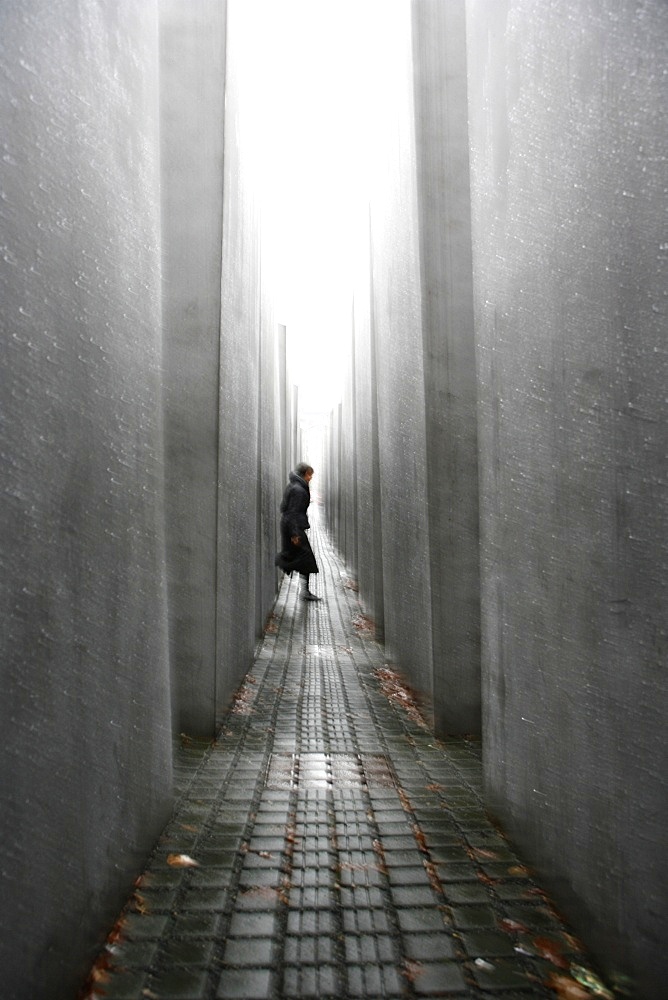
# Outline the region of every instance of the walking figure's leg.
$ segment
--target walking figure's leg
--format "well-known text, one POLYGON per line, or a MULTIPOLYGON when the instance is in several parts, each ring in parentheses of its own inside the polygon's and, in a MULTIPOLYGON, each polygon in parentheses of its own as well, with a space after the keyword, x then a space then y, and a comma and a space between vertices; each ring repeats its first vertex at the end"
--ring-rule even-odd
POLYGON ((318 601, 322 599, 320 598, 310 592, 309 585, 309 574, 301 574, 301 588, 300 595, 301 599, 311 601, 318 601))

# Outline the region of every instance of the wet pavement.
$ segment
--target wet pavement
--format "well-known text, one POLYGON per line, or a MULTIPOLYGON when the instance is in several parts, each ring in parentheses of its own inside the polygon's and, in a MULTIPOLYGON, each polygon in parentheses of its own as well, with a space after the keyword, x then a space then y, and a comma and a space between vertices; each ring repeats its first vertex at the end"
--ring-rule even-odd
POLYGON ((285 579, 255 661, 214 744, 203 745, 185 737, 177 755, 178 801, 172 818, 93 972, 91 996, 140 1000, 191 1000, 296 998, 515 997, 567 997, 573 1000, 611 996, 594 976, 591 964, 521 860, 486 816, 481 800, 481 744, 475 739, 436 740, 376 641, 353 584, 318 526, 310 532, 322 573, 312 583, 322 602, 300 602, 297 579, 285 579))

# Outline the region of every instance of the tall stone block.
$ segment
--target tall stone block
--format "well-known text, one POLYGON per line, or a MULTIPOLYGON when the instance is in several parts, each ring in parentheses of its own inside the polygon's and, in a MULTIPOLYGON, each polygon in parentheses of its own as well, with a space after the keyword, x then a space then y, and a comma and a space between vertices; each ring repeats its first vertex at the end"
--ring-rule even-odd
POLYGON ((378 428, 378 409, 377 356, 373 304, 372 263, 368 219, 363 218, 354 244, 358 250, 353 317, 355 353, 355 409, 357 428, 354 475, 356 486, 356 518, 358 535, 357 564, 356 568, 360 597, 374 621, 377 638, 382 641, 384 637, 383 565, 382 558, 381 476, 378 428))
POLYGON ((215 690, 217 713, 222 716, 236 687, 252 663, 256 633, 255 613, 258 527, 259 397, 258 375, 261 321, 261 278, 258 205, 253 181, 257 150, 254 144, 254 110, 246 101, 252 81, 252 25, 236 3, 228 8, 227 27, 226 123, 224 148, 221 337, 219 372, 218 504, 216 549, 218 566, 216 625, 217 662, 215 690))
POLYGON ((171 744, 165 584, 160 360, 159 158, 157 116, 157 14, 155 4, 27 1, 0 8, 0 110, 3 152, 0 168, 0 262, 2 405, 0 428, 2 539, 0 570, 2 695, 1 721, 0 810, 3 850, 0 929, 2 995, 10 1000, 69 1000, 82 984, 93 954, 113 922, 171 807, 171 744))
POLYGON ((377 68, 373 123, 370 140, 374 155, 373 169, 377 182, 371 195, 372 282, 374 326, 377 339, 378 419, 379 462, 382 473, 380 497, 382 526, 385 641, 390 655, 424 696, 429 713, 432 699, 432 625, 429 538, 426 503, 427 469, 419 245, 410 6, 394 5, 384 15, 385 45, 377 68))
POLYGON ((160 0, 162 201, 165 424, 170 628, 175 732, 213 734, 215 723, 216 623, 219 405, 219 369, 221 346, 221 282, 223 210, 223 147, 226 4, 213 0, 188 5, 179 0, 160 0))
POLYGON ((475 301, 479 353, 485 774, 488 803, 548 882, 609 973, 630 975, 632 996, 661 996, 668 972, 659 929, 666 926, 665 809, 666 742, 666 558, 668 519, 665 492, 666 425, 666 262, 665 217, 667 115, 665 61, 668 9, 663 2, 605 5, 592 2, 509 2, 491 4, 468 0, 468 17, 475 301))
POLYGON ((274 556, 281 546, 278 528, 279 506, 284 485, 281 416, 281 346, 271 301, 264 291, 261 297, 261 319, 260 362, 258 368, 258 400, 259 410, 258 433, 258 465, 256 481, 258 522, 256 554, 256 634, 260 634, 275 598, 279 574, 274 564, 274 556))
POLYGON ((472 281, 465 11, 464 0, 414 0, 412 7, 416 133, 417 178, 426 435, 426 507, 428 523, 435 722, 438 732, 480 733, 480 585, 479 562, 476 379, 472 281))

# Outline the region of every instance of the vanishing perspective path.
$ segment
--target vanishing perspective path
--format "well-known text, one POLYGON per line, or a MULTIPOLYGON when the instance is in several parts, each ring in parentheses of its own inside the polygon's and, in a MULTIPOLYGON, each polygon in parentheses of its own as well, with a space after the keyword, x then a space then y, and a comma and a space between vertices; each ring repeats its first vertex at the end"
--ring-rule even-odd
POLYGON ((321 572, 311 586, 324 599, 316 604, 299 601, 297 579, 285 579, 251 672, 245 680, 215 742, 206 746, 184 736, 177 763, 179 798, 175 812, 92 974, 92 995, 110 998, 186 1000, 293 998, 497 997, 611 997, 530 873, 486 815, 481 800, 481 746, 475 738, 436 739, 378 643, 340 560, 316 522, 311 533, 321 572))

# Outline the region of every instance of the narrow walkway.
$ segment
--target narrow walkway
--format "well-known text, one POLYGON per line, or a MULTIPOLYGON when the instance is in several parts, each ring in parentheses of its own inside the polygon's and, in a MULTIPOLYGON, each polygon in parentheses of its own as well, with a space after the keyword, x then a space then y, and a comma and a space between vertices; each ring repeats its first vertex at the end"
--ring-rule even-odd
POLYGON ((180 798, 172 820, 117 927, 109 955, 95 968, 101 977, 92 995, 117 1000, 189 1000, 290 998, 521 997, 585 997, 607 995, 579 987, 570 973, 584 982, 586 961, 538 886, 485 815, 481 802, 480 745, 467 739, 436 741, 371 635, 357 597, 324 535, 316 525, 311 533, 321 570, 313 588, 326 599, 315 605, 298 601, 296 579, 285 580, 253 669, 244 682, 214 746, 185 745, 179 756, 180 798))

